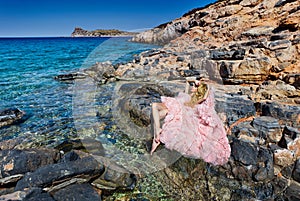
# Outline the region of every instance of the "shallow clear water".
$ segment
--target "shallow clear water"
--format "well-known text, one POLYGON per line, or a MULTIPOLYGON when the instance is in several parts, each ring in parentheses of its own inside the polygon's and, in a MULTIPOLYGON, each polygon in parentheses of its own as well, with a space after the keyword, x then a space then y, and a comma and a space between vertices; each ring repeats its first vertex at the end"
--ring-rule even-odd
MULTIPOLYGON (((0 39, 0 110, 15 107, 25 111, 28 119, 21 124, 0 128, 0 141, 18 136, 22 136, 30 138, 40 138, 43 144, 50 144, 54 141, 71 137, 77 133, 72 116, 72 101, 74 94, 74 84, 65 83, 54 80, 54 76, 65 73, 80 70, 78 69, 87 68, 97 62, 110 61, 114 63, 125 62, 132 59, 133 55, 142 51, 153 48, 156 46, 128 42, 128 38, 11 38, 0 39)), ((104 96, 97 99, 97 104, 102 105, 108 100, 104 96)), ((107 86, 104 90, 109 90, 111 86, 107 86)))

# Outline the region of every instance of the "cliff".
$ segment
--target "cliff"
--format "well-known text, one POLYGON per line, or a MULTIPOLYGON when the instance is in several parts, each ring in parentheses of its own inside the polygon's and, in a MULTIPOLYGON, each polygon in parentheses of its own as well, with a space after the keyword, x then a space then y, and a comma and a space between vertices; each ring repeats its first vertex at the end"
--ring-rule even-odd
POLYGON ((110 36, 132 36, 136 34, 138 33, 122 31, 114 29, 99 29, 91 31, 85 30, 79 27, 76 27, 72 33, 71 36, 74 37, 93 37, 110 36))

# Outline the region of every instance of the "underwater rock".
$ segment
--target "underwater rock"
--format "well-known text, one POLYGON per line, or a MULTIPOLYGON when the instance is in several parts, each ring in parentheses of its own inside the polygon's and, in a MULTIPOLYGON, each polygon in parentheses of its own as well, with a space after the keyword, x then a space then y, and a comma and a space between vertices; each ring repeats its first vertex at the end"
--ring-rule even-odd
POLYGON ((11 109, 7 109, 0 111, 0 128, 6 126, 16 123, 17 123, 24 117, 25 113, 25 112, 17 108, 9 108, 11 109))
POLYGON ((87 74, 80 72, 73 72, 75 73, 71 73, 59 75, 55 76, 54 79, 60 81, 73 81, 77 79, 85 79, 87 76, 87 74))

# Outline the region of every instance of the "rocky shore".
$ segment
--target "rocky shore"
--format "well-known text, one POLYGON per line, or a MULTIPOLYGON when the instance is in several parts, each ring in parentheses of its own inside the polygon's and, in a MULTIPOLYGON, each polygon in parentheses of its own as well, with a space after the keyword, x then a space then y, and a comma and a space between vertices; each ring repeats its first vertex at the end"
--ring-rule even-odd
MULTIPOLYGON (((162 48, 144 52, 134 57, 133 61, 125 64, 98 63, 86 70, 55 77, 60 81, 68 81, 92 79, 97 84, 115 83, 116 96, 113 103, 107 111, 113 112, 118 118, 115 125, 125 133, 134 130, 137 143, 141 148, 141 153, 149 153, 152 138, 150 113, 152 102, 160 102, 161 95, 174 96, 184 89, 184 82, 187 77, 203 77, 209 79, 208 83, 215 89, 216 110, 226 127, 232 130, 228 133, 231 149, 231 155, 228 163, 222 166, 213 166, 202 161, 182 157, 170 164, 148 174, 138 174, 136 169, 126 163, 118 164, 109 159, 101 144, 90 138, 68 140, 54 149, 44 148, 29 148, 18 138, 0 143, 0 200, 178 200, 262 200, 289 201, 300 200, 300 2, 296 0, 222 0, 203 8, 195 9, 180 18, 133 37, 132 41, 165 44, 162 48), (87 146, 92 147, 93 153, 87 153, 87 146)), ((147 166, 155 169, 154 164, 146 161, 147 166)), ((98 112, 99 118, 109 114, 98 112)), ((143 164, 137 160, 132 163, 143 164)), ((160 156, 155 154, 151 159, 160 156)))

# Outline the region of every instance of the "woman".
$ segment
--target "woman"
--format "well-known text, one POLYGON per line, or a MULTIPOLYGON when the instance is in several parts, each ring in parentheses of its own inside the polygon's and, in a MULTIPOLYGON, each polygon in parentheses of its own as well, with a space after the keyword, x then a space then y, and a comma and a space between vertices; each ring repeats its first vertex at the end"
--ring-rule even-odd
POLYGON ((222 165, 226 163, 230 155, 230 148, 225 129, 222 122, 214 109, 214 94, 212 89, 207 84, 202 81, 190 80, 192 81, 187 81, 185 93, 179 93, 177 97, 161 97, 162 103, 153 103, 152 108, 152 112, 154 127, 154 137, 152 145, 151 155, 161 143, 165 144, 166 148, 177 151, 185 156, 195 158, 201 158, 205 161, 215 165, 222 165), (160 119, 165 118, 162 128, 160 128, 160 119), (189 87, 191 83, 194 85, 189 96, 189 87))

